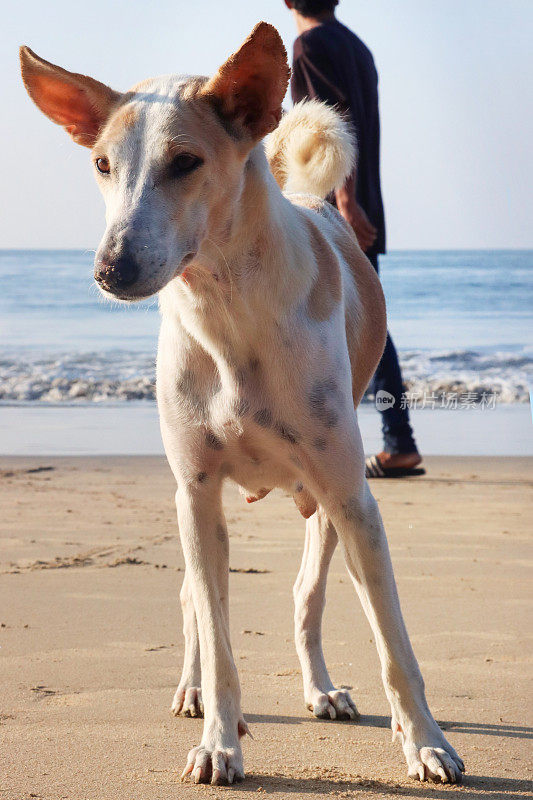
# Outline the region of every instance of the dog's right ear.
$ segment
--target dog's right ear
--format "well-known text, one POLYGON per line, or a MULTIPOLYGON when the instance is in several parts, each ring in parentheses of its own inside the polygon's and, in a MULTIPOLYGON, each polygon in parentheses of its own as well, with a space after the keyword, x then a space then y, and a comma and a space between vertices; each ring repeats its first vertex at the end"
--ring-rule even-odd
POLYGON ((69 72, 40 58, 29 47, 21 46, 20 51, 21 72, 24 84, 30 97, 42 112, 54 122, 62 126, 78 144, 88 147, 92 147, 99 133, 121 96, 107 86, 87 76, 69 72))

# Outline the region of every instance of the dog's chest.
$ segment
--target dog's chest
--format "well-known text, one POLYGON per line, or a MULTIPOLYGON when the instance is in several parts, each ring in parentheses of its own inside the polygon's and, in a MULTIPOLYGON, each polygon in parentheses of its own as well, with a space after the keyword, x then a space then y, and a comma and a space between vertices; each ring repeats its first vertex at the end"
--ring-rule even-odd
POLYGON ((286 486, 291 483, 293 471, 289 466, 292 448, 296 440, 292 432, 292 426, 282 420, 279 412, 280 398, 272 396, 267 384, 261 380, 261 369, 253 359, 247 368, 237 373, 235 381, 225 385, 212 397, 208 407, 207 425, 221 443, 221 458, 231 477, 242 486, 257 492, 276 486, 286 486))
POLYGON ((221 361, 217 364, 190 360, 179 360, 158 370, 158 396, 161 415, 169 436, 177 443, 180 457, 187 464, 193 465, 198 474, 210 474, 221 471, 256 496, 264 490, 279 486, 290 489, 297 480, 293 461, 296 436, 287 409, 287 398, 273 387, 265 360, 253 355, 236 363, 221 361))
POLYGON ((263 498, 274 488, 281 488, 293 496, 296 505, 304 517, 309 517, 316 509, 316 503, 301 481, 302 453, 300 434, 292 423, 287 421, 287 403, 282 415, 279 402, 269 402, 272 398, 266 393, 239 385, 235 392, 225 396, 223 392, 213 399, 207 448, 216 447, 221 471, 238 484, 247 502, 254 502, 263 498))

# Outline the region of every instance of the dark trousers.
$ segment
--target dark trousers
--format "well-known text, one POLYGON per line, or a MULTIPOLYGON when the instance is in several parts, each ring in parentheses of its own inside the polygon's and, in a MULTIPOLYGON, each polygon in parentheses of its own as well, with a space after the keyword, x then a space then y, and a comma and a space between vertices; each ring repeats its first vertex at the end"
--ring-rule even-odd
MULTIPOLYGON (((390 335, 387 332, 387 339, 383 355, 370 385, 370 389, 374 395, 381 389, 389 393, 394 397, 394 404, 380 411, 382 418, 382 429, 384 441, 384 450, 391 454, 417 452, 417 448, 415 442, 407 408, 402 408, 401 400, 404 389, 400 367, 396 350, 390 335)), ((378 273, 379 272, 377 255, 373 255, 368 258, 378 273)))

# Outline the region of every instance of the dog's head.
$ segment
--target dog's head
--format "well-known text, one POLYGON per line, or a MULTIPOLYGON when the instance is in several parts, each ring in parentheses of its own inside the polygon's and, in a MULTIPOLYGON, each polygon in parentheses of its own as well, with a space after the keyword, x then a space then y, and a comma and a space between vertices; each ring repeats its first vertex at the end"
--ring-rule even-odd
POLYGON ((205 238, 229 235, 238 197, 242 189, 247 158, 255 144, 278 125, 289 75, 285 49, 276 28, 260 22, 238 51, 228 59, 211 79, 170 76, 145 81, 122 94, 87 76, 71 73, 40 58, 27 47, 21 47, 22 79, 31 98, 46 116, 65 128, 75 142, 91 149, 95 174, 106 203, 107 228, 95 257, 95 278, 103 292, 120 299, 137 300, 158 292, 191 261, 205 238))

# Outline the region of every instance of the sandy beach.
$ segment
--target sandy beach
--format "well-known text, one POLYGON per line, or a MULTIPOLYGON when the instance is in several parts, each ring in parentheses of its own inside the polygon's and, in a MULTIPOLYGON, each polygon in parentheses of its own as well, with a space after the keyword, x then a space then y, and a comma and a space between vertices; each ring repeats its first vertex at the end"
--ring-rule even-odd
POLYGON ((407 625, 424 675, 431 708, 468 767, 463 787, 410 783, 399 744, 390 745, 389 712, 381 685, 375 643, 338 553, 330 573, 324 631, 326 660, 337 686, 349 686, 362 716, 359 723, 328 722, 312 718, 303 705, 300 671, 292 640, 292 586, 301 557, 304 523, 290 500, 279 492, 248 508, 232 486, 226 491, 226 512, 231 538, 231 622, 234 651, 242 685, 243 709, 255 738, 244 743, 246 782, 230 788, 201 787, 178 781, 189 749, 200 741, 202 721, 171 716, 170 704, 180 674, 183 645, 178 595, 184 570, 175 521, 173 478, 163 457, 1 458, 0 627, 0 797, 9 800, 163 800, 200 797, 244 798, 262 796, 294 800, 313 797, 372 798, 393 794, 423 799, 458 794, 477 799, 531 797, 533 718, 531 711, 530 584, 533 470, 531 458, 429 458, 427 475, 421 479, 372 483, 386 526, 407 625))

